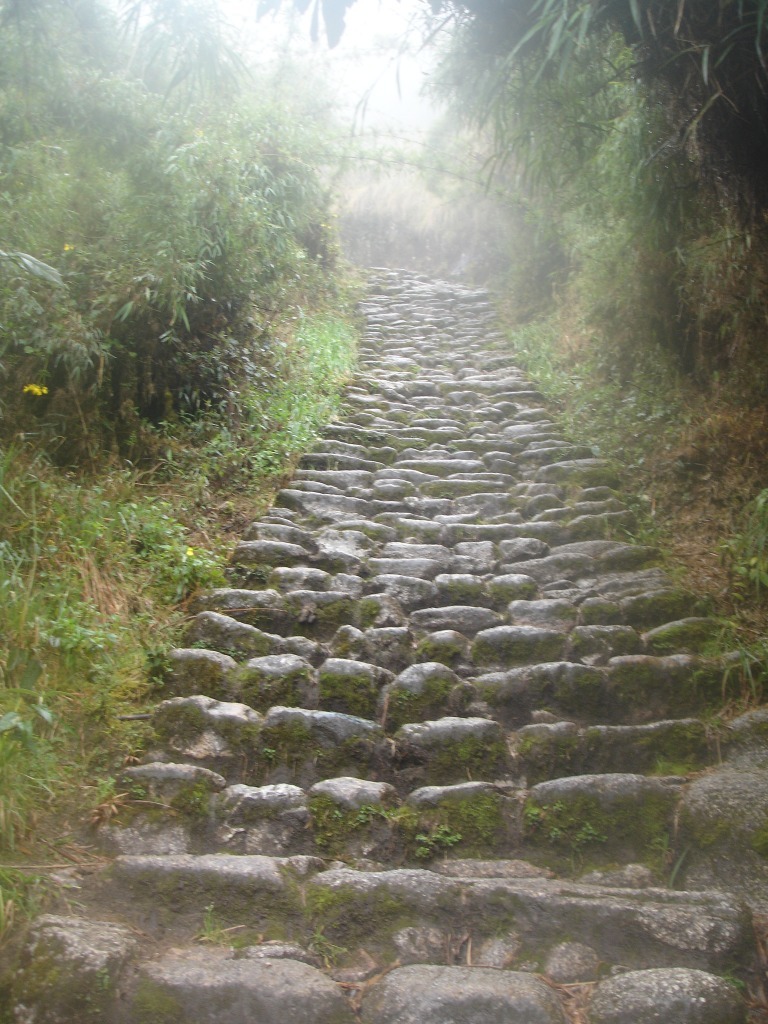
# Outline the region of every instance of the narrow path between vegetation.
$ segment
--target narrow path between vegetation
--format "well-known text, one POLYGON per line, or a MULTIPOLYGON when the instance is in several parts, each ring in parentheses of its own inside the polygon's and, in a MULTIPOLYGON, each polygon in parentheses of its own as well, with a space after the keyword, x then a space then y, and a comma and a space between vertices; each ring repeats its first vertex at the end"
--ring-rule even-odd
POLYGON ((705 657, 717 625, 662 569, 658 551, 625 541, 633 519, 617 494, 615 467, 562 439, 538 392, 504 351, 487 295, 404 272, 374 271, 359 373, 347 392, 345 419, 330 426, 267 516, 251 526, 234 553, 230 587, 206 595, 167 677, 167 698, 153 713, 156 747, 121 779, 130 797, 117 819, 99 828, 99 841, 115 862, 94 878, 71 873, 56 912, 37 919, 15 984, 12 1019, 23 1024, 255 1024, 490 1024, 646 1024, 741 1024, 766 1020, 758 1006, 762 971, 754 930, 768 907, 767 715, 756 711, 724 726, 716 713, 736 684, 725 660, 705 657))

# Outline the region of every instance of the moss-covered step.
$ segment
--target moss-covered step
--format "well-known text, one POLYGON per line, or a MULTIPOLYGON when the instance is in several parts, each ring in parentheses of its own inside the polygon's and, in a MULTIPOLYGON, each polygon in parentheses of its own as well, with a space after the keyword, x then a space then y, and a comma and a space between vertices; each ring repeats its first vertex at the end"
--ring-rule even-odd
POLYGON ((375 718, 380 700, 380 690, 395 678, 393 673, 378 666, 354 659, 328 658, 318 670, 319 693, 319 706, 326 711, 340 712, 364 718, 375 718))
POLYGON ((354 1024, 355 1014, 341 987, 317 967, 293 958, 248 957, 248 945, 236 955, 224 948, 211 950, 210 946, 206 952, 194 948, 167 953, 153 963, 142 965, 137 978, 124 999, 129 1024, 206 1024, 212 1020, 227 1024, 283 1024, 288 1013, 296 1021, 311 1021, 315 1024, 354 1024))
POLYGON ((292 617, 293 627, 297 633, 319 640, 328 640, 340 625, 356 621, 356 602, 347 592, 339 590, 318 591, 304 590, 294 590, 285 594, 285 608, 292 617))
POLYGON ((233 677, 237 667, 235 659, 226 654, 202 648, 178 648, 169 652, 166 669, 163 679, 164 691, 174 696, 189 696, 201 693, 220 700, 234 699, 236 688, 233 677))
POLYGON ((394 760, 400 771, 404 771, 411 785, 417 779, 429 784, 446 784, 476 779, 490 781, 502 777, 508 770, 509 756, 503 732, 497 722, 483 718, 471 718, 444 717, 436 720, 403 725, 395 735, 394 760))
POLYGON ((21 961, 15 974, 8 998, 9 1019, 92 1024, 117 1021, 124 993, 123 976, 130 963, 138 958, 141 943, 137 930, 116 923, 68 914, 59 915, 47 914, 36 918, 28 934, 21 961))
POLYGON ((194 607, 196 611, 215 611, 268 632, 287 633, 291 624, 291 616, 286 612, 284 598, 277 590, 267 589, 252 590, 239 588, 219 588, 200 596, 195 600, 194 607))
POLYGON ((512 744, 517 768, 530 786, 542 781, 573 775, 624 772, 664 775, 686 775, 718 762, 725 742, 722 732, 696 719, 662 721, 636 726, 614 726, 596 725, 581 729, 573 722, 542 723, 525 726, 513 737, 512 744))
MULTIPOLYGON (((610 888, 537 877, 482 876, 453 878, 432 871, 403 869, 369 872, 338 867, 312 876, 305 887, 310 926, 323 924, 325 937, 349 952, 361 947, 391 962, 398 954, 398 945, 407 929, 434 928, 445 935, 472 934, 473 948, 480 948, 486 938, 508 938, 515 952, 510 959, 541 970, 551 950, 566 939, 593 947, 607 967, 686 967, 722 973, 746 954, 752 943, 749 920, 743 908, 721 893, 695 893, 653 889, 610 888)), ((443 962, 433 952, 430 962, 443 962)))
POLYGON ((343 713, 277 706, 271 709, 264 718, 258 750, 254 754, 254 764, 251 774, 263 784, 286 782, 306 788, 322 779, 342 775, 362 778, 387 770, 389 755, 382 728, 375 721, 343 713))
POLYGON ((330 652, 334 657, 347 658, 364 661, 398 673, 411 665, 416 658, 416 639, 407 627, 376 627, 363 630, 351 625, 346 625, 339 628, 329 643, 330 652))
POLYGON ((469 681, 492 710, 495 717, 507 728, 514 729, 530 724, 538 711, 583 723, 592 721, 610 722, 615 713, 608 700, 606 671, 602 669, 566 661, 539 663, 505 671, 485 672, 472 677, 469 681))
POLYGON ((300 930, 302 915, 300 887, 302 879, 324 867, 321 859, 306 856, 278 857, 216 853, 207 855, 125 856, 116 858, 109 871, 109 884, 130 909, 131 919, 150 932, 160 930, 177 936, 192 935, 203 926, 206 909, 223 926, 241 925, 255 931, 280 930, 285 934, 300 930))
POLYGON ((482 630, 476 634, 471 653, 473 663, 479 668, 493 668, 506 669, 543 662, 553 662, 563 657, 566 646, 566 638, 562 630, 526 625, 502 625, 482 630))
POLYGON ((686 654, 675 654, 666 656, 638 655, 618 656, 610 659, 605 670, 608 702, 615 715, 614 721, 639 722, 699 714, 720 709, 726 700, 739 697, 740 683, 736 675, 728 672, 727 659, 703 658, 686 654))
POLYGON ((295 654, 278 654, 250 659, 235 670, 229 677, 232 692, 242 701, 258 711, 265 712, 276 705, 311 708, 318 707, 320 696, 318 672, 307 659, 295 654))
MULTIPOLYGON (((405 833, 406 856, 413 862, 430 862, 450 856, 457 857, 491 858, 504 855, 506 851, 520 845, 519 802, 502 788, 486 782, 465 782, 454 785, 428 786, 417 789, 408 794, 404 809, 416 814, 410 833, 405 833)), ((405 831, 404 815, 401 819, 405 831)))
POLYGON ((247 770, 259 747, 262 722, 262 715, 243 703, 219 701, 204 695, 170 698, 160 703, 153 713, 152 724, 159 744, 174 760, 221 772, 229 781, 238 781, 247 770))
POLYGON ((222 790, 212 802, 211 811, 215 825, 212 850, 237 854, 256 854, 282 857, 316 852, 309 826, 310 820, 306 792, 299 787, 284 782, 259 787, 237 784, 231 785, 222 790))
POLYGON ((317 850, 322 856, 350 859, 368 858, 375 861, 400 862, 404 856, 404 845, 400 827, 403 816, 396 790, 390 784, 349 777, 321 780, 311 787, 308 794, 311 834, 317 850))
POLYGON ((674 813, 679 801, 683 779, 675 777, 651 778, 632 773, 606 773, 561 778, 539 783, 528 791, 523 810, 524 843, 551 858, 551 863, 562 867, 609 863, 617 861, 642 861, 659 865, 664 852, 671 847, 674 813))
POLYGON ((410 666, 396 676, 381 692, 377 715, 389 732, 394 732, 403 724, 437 717, 447 710, 452 692, 461 687, 463 681, 451 668, 440 662, 426 661, 410 666))

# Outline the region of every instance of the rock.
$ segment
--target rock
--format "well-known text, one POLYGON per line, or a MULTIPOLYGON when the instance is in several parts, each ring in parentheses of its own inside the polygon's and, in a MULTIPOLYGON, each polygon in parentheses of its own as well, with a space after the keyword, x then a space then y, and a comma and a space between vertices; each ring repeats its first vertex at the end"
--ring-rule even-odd
POLYGON ((274 960, 286 960, 298 961, 317 968, 322 968, 323 964, 322 958, 297 944, 278 940, 269 940, 254 946, 246 946, 233 951, 233 960, 261 960, 265 959, 274 960))
POLYGON ((434 607, 438 604, 445 605, 470 605, 485 606, 488 598, 483 577, 478 575, 463 573, 465 574, 440 574, 435 577, 434 584, 436 591, 435 596, 439 599, 424 603, 423 607, 434 607))
POLYGON ((160 762, 152 762, 125 768, 120 775, 120 783, 144 788, 149 798, 170 802, 181 793, 192 788, 213 793, 224 789, 226 781, 222 775, 198 766, 160 762))
POLYGON ((347 657, 357 660, 363 660, 394 672, 400 672, 410 665, 414 659, 415 641, 407 627, 385 627, 368 629, 364 631, 352 626, 342 626, 331 640, 331 650, 334 656, 347 657))
POLYGON ((153 719, 155 729, 170 751, 194 761, 217 761, 221 759, 231 759, 251 747, 258 736, 262 720, 261 715, 245 704, 219 701, 202 695, 174 698, 164 701, 156 708, 153 719))
POLYGON ((103 1020, 113 1019, 120 1003, 121 974, 131 958, 138 952, 139 938, 132 929, 108 922, 69 916, 46 914, 37 918, 32 927, 22 957, 21 964, 13 979, 11 1000, 13 1007, 14 1019, 25 1024, 58 1024, 67 1020, 81 1021, 85 1024, 102 1024, 103 1020))
POLYGON ((294 654, 280 654, 251 659, 239 669, 236 676, 239 695, 250 706, 263 712, 277 704, 312 708, 317 705, 319 694, 317 672, 306 659, 294 654))
POLYGON ((488 590, 491 598, 499 605, 506 606, 510 601, 518 599, 529 599, 535 597, 539 586, 534 578, 523 573, 505 573, 491 579, 488 584, 488 590))
POLYGON ((377 589, 381 588, 386 594, 395 599, 404 611, 409 612, 415 609, 429 606, 434 603, 438 593, 435 584, 425 579, 394 574, 382 574, 376 576, 373 582, 377 589))
POLYGON ((265 540, 241 541, 236 547, 232 557, 233 564, 249 567, 256 566, 291 566, 299 564, 308 560, 310 552, 302 546, 285 542, 265 540))
POLYGON ((506 562, 520 562, 531 559, 539 559, 545 557, 549 554, 549 546, 542 541, 534 538, 519 538, 515 539, 502 540, 499 544, 499 551, 502 560, 506 562))
POLYGON ((594 949, 581 943, 575 942, 563 942, 554 947, 550 952, 545 962, 544 973, 556 984, 570 984, 596 981, 601 961, 594 949))
POLYGON ((566 632, 570 631, 576 624, 578 613, 577 608, 568 601, 555 599, 542 599, 540 600, 513 600, 508 606, 509 620, 516 625, 541 626, 566 632))
POLYGON ((358 621, 361 626, 379 628, 406 626, 408 617, 400 604, 392 595, 386 594, 373 594, 362 598, 358 604, 358 621))
POLYGON ((431 632, 442 630, 454 630, 469 638, 473 637, 480 631, 500 625, 503 621, 500 615, 486 608, 462 605, 456 605, 437 608, 427 608, 412 612, 410 619, 413 628, 431 632))
POLYGON ((196 614, 186 632, 186 642, 191 645, 204 647, 232 655, 238 658, 261 656, 280 652, 283 645, 281 637, 267 633, 255 627, 218 612, 208 611, 196 614))
POLYGON ((549 848, 587 852, 591 858, 612 860, 629 856, 635 859, 649 856, 658 845, 668 840, 673 812, 678 796, 676 787, 660 780, 629 773, 608 773, 601 775, 584 775, 541 782, 530 789, 524 812, 527 839, 535 844, 545 843, 549 848))
POLYGON ((254 1024, 284 1024, 286 1018, 316 1024, 353 1024, 354 1016, 339 987, 316 968, 298 960, 249 958, 234 960, 211 956, 204 959, 190 955, 168 954, 158 962, 144 965, 132 999, 133 1012, 139 1020, 182 1020, 187 1024, 254 1024))
POLYGON ((400 930, 393 935, 393 943, 398 955, 398 960, 402 965, 425 963, 445 963, 451 942, 451 936, 449 932, 435 927, 423 927, 408 927, 400 930))
POLYGON ((413 665, 403 671, 389 684, 382 691, 380 709, 382 717, 386 722, 389 729, 393 730, 405 723, 439 715, 446 706, 451 690, 462 683, 460 677, 443 663, 429 661, 413 665))
POLYGON ((603 981, 597 986, 590 1008, 590 1021, 594 1024, 656 1024, 661 1021, 691 1024, 744 1024, 746 1017, 745 1005, 734 986, 723 979, 701 971, 681 968, 671 968, 628 972, 603 981))
POLYGON ((327 779, 313 785, 309 791, 309 797, 322 796, 337 805, 344 810, 358 810, 364 806, 380 805, 384 806, 391 805, 396 801, 396 790, 390 784, 347 777, 327 779))
POLYGON ((333 746, 361 738, 376 738, 381 732, 379 726, 374 722, 354 716, 341 713, 282 707, 272 707, 264 720, 264 728, 274 730, 283 727, 298 727, 304 730, 321 745, 333 746))
POLYGON ((324 710, 355 715, 365 718, 371 718, 375 715, 381 687, 394 678, 393 674, 385 669, 357 660, 334 658, 329 658, 321 666, 318 673, 320 699, 324 710))
POLYGON ((688 855, 683 864, 685 884, 690 888, 715 887, 733 892, 761 915, 768 911, 768 761, 764 750, 755 756, 747 752, 693 781, 683 796, 680 819, 682 828, 681 843, 688 847, 688 855))
POLYGON ((669 622, 650 630, 643 635, 642 639, 649 653, 661 655, 671 653, 699 653, 715 642, 723 627, 723 623, 713 618, 689 617, 680 620, 669 622))
POLYGON ((237 784, 227 787, 221 794, 219 800, 219 810, 231 825, 247 825, 273 819, 287 812, 301 811, 307 807, 307 795, 301 788, 287 784, 276 784, 257 787, 237 784))
POLYGON ((403 966, 389 973, 363 1000, 361 1019, 365 1024, 486 1024, 490 1021, 503 1021, 507 1024, 567 1024, 555 993, 542 982, 527 974, 470 967, 424 966, 403 966))
POLYGON ((615 468, 607 460, 596 458, 584 458, 553 463, 542 467, 536 471, 534 478, 536 482, 558 483, 568 486, 578 485, 584 487, 606 486, 612 488, 619 487, 619 479, 615 468))
POLYGON ((169 655, 169 670, 165 678, 165 685, 177 696, 182 696, 203 693, 219 699, 226 699, 232 696, 230 679, 238 663, 232 658, 217 651, 191 648, 180 648, 171 651, 169 655))
POLYGON ((495 666, 506 668, 535 663, 556 661, 561 658, 565 648, 565 638, 561 631, 532 626, 500 626, 480 631, 476 636, 472 649, 472 659, 477 666, 495 666))
POLYGON ((288 592, 295 590, 310 590, 323 591, 331 589, 332 576, 329 572, 314 567, 301 566, 297 567, 277 567, 273 569, 268 578, 268 583, 279 591, 288 592))

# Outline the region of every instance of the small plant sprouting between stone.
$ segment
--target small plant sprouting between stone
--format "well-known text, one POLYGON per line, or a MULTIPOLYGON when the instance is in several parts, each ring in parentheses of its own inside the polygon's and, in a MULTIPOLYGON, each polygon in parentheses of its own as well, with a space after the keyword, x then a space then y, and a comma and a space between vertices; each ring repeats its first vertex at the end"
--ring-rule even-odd
POLYGON ((427 833, 420 833, 415 836, 416 847, 415 856, 420 859, 429 859, 441 853, 446 852, 461 841, 464 836, 447 825, 443 824, 436 826, 427 833))
POLYGON ((195 937, 197 942, 213 945, 232 945, 233 934, 243 929, 245 925, 238 925, 224 928, 215 914, 215 906, 211 903, 206 906, 203 917, 202 927, 195 937))
POLYGON ((323 960, 326 969, 336 966, 342 958, 346 955, 348 951, 346 947, 334 943, 327 938, 323 933, 322 927, 315 928, 315 930, 308 944, 309 950, 318 956, 323 960))

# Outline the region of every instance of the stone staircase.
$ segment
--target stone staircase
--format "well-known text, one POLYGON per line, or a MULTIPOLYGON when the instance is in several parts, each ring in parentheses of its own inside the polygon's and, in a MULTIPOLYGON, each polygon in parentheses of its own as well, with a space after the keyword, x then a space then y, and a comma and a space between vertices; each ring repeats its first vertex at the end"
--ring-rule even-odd
POLYGON ((616 468, 587 449, 564 441, 535 386, 519 372, 496 330, 487 295, 402 272, 374 271, 359 373, 347 390, 345 419, 330 425, 268 514, 249 529, 233 554, 230 587, 203 596, 183 648, 172 652, 165 699, 153 711, 155 748, 120 779, 128 796, 118 817, 99 829, 99 842, 114 859, 103 873, 71 879, 59 912, 37 918, 15 977, 10 1019, 20 1024, 283 1024, 567 1024, 740 1024, 760 1021, 761 962, 754 931, 768 908, 768 715, 758 709, 725 726, 716 713, 741 687, 732 659, 706 656, 721 628, 663 569, 656 549, 626 541, 634 516, 617 495, 616 468))

